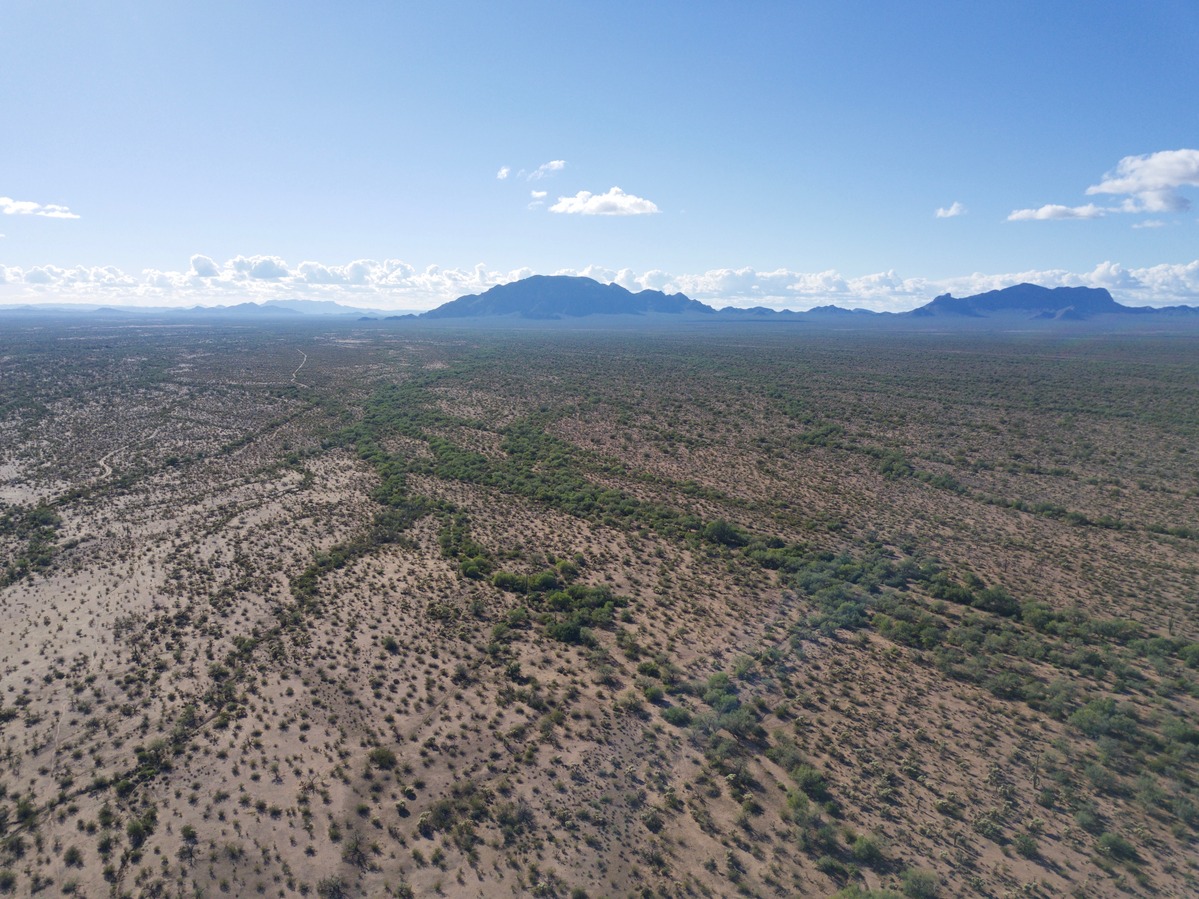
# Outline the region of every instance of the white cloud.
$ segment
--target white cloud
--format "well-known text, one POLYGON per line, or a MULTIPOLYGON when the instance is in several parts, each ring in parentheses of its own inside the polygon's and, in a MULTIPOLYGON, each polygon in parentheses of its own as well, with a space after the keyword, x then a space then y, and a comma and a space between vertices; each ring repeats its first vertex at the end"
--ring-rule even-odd
POLYGON ((1132 228, 1137 229, 1152 229, 1164 227, 1166 223, 1164 221, 1156 219, 1150 219, 1132 224, 1132 228))
POLYGON ((565 160, 552 160, 541 165, 526 176, 529 181, 539 180, 562 170, 565 168, 566 164, 565 160))
POLYGON ((603 194, 593 194, 587 191, 579 191, 574 197, 560 197, 556 203, 549 210, 555 213, 590 215, 608 215, 617 216, 651 214, 659 212, 658 207, 652 201, 626 193, 620 188, 615 186, 603 194))
POLYGON ((254 279, 263 280, 275 280, 286 277, 290 273, 285 262, 278 257, 270 256, 255 256, 249 257, 237 256, 230 264, 234 271, 254 279))
POLYGON ((205 278, 216 277, 219 273, 219 268, 213 259, 201 254, 195 254, 190 259, 191 270, 198 277, 205 278))
POLYGON ((318 262, 304 261, 297 267, 296 276, 305 283, 313 285, 333 285, 346 283, 346 278, 342 273, 318 262))
MULTIPOLYGON (((1121 158, 1113 171, 1107 173, 1099 184, 1087 187, 1087 196, 1101 195, 1122 196, 1119 205, 1101 207, 1094 204, 1074 207, 1051 204, 1036 208, 1014 210, 1008 217, 1009 221, 1100 218, 1108 213, 1176 213, 1188 211, 1191 202, 1179 192, 1182 187, 1199 186, 1199 149, 1181 149, 1121 158)), ((1156 227, 1148 224, 1142 227, 1156 227)))
POLYGON ((1190 201, 1178 191, 1182 186, 1199 186, 1199 149, 1181 149, 1121 158, 1114 171, 1106 174, 1100 184, 1089 187, 1085 193, 1089 195, 1101 194, 1126 196, 1121 211, 1162 213, 1167 212, 1183 212, 1190 208, 1190 201))
POLYGON ((935 214, 936 218, 950 218, 960 216, 966 214, 966 209, 959 201, 955 201, 948 207, 943 207, 936 209, 935 214))
POLYGON ((547 191, 532 190, 530 193, 533 199, 544 199, 547 195, 547 191))
POLYGON ((51 266, 46 266, 42 267, 34 267, 24 274, 24 281, 29 284, 49 284, 53 283, 61 277, 61 270, 51 266))
POLYGON ((31 201, 19 201, 9 197, 0 196, 0 212, 6 215, 32 215, 50 218, 67 219, 80 219, 79 215, 73 213, 65 206, 49 204, 41 204, 31 201))
POLYGON ((17 267, 8 267, 4 281, 11 284, 19 283, 44 287, 53 291, 78 292, 99 292, 114 289, 123 289, 137 286, 137 280, 113 266, 77 266, 67 269, 51 265, 44 265, 23 270, 17 267))
POLYGON ((500 168, 497 173, 495 177, 499 180, 503 180, 507 179, 511 171, 510 167, 505 165, 500 168))
POLYGON ((1074 207, 1052 204, 1047 204, 1038 208, 1029 208, 1015 210, 1008 215, 1007 221, 1087 219, 1094 219, 1104 216, 1109 210, 1090 204, 1083 206, 1074 207))

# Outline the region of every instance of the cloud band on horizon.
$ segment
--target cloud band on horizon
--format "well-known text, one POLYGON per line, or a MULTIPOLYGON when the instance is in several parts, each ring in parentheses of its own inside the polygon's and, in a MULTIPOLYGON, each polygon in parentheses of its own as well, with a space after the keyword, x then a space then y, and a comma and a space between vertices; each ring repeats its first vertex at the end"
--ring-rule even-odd
MULTIPOLYGON (((498 271, 481 264, 467 270, 432 265, 422 269, 400 260, 358 260, 339 265, 308 261, 292 266, 277 256, 236 256, 221 265, 206 255, 195 254, 186 271, 143 270, 138 276, 111 266, 36 266, 28 268, 0 265, 0 302, 90 302, 144 305, 210 305, 276 299, 305 298, 341 301, 351 305, 373 304, 379 308, 422 309, 537 273, 529 267, 498 271)), ((1027 282, 1048 286, 1107 287, 1122 302, 1133 305, 1199 304, 1199 260, 1129 269, 1109 260, 1086 272, 1047 270, 994 274, 977 273, 949 278, 903 277, 893 271, 848 277, 837 271, 801 272, 784 268, 764 272, 750 267, 713 269, 697 274, 675 274, 660 270, 615 270, 593 265, 578 269, 560 269, 546 274, 581 275, 634 290, 653 289, 682 294, 709 304, 801 309, 830 303, 882 311, 905 311, 947 291, 961 297, 1027 282)))

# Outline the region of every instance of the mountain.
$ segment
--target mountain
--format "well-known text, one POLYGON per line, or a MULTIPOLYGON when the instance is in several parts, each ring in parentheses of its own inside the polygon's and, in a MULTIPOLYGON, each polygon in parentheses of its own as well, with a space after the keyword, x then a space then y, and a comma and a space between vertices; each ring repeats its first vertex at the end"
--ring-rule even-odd
POLYGON ((309 315, 334 315, 379 316, 395 314, 396 310, 386 311, 375 308, 348 306, 333 301, 325 300, 284 299, 264 301, 263 306, 290 310, 309 315))
POLYGON ((984 320, 1078 322, 1100 317, 1109 326, 1130 316, 1154 322, 1165 316, 1199 321, 1199 306, 1133 307, 1116 302, 1106 289, 1081 287, 1048 288, 1026 283, 961 298, 946 293, 911 311, 897 313, 824 305, 803 312, 759 306, 748 308, 727 306, 719 310, 679 293, 668 294, 655 290, 632 292, 616 284, 602 284, 588 277, 538 275, 490 288, 483 293, 463 296, 424 313, 351 306, 324 300, 282 299, 259 303, 247 302, 229 306, 155 307, 79 304, 0 304, 0 314, 85 313, 95 315, 161 314, 259 318, 286 317, 293 319, 315 317, 393 321, 419 319, 444 320, 491 317, 532 320, 576 319, 591 316, 645 316, 650 314, 704 316, 708 322, 813 322, 828 326, 872 327, 874 323, 899 326, 912 319, 940 319, 935 328, 956 322, 965 327, 987 327, 984 320))
POLYGON ((810 315, 853 316, 868 316, 882 314, 889 315, 892 313, 877 313, 872 310, 861 308, 855 308, 849 309, 833 305, 824 305, 810 308, 805 314, 810 315))
POLYGON ((103 306, 83 303, 46 303, 0 304, 0 313, 70 313, 139 315, 168 313, 211 314, 229 315, 252 314, 258 315, 271 314, 290 316, 297 314, 323 316, 339 315, 344 316, 394 316, 404 313, 409 310, 384 310, 366 307, 348 306, 333 301, 290 299, 280 300, 269 300, 262 303, 245 302, 230 306, 195 306, 186 308, 166 306, 139 306, 112 304, 103 306))
POLYGON ((685 313, 712 314, 714 310, 705 304, 692 300, 681 294, 667 294, 654 290, 645 290, 634 293, 616 284, 604 285, 588 277, 538 275, 493 287, 481 294, 464 296, 424 313, 421 317, 427 319, 469 318, 495 316, 516 316, 529 319, 554 319, 595 315, 644 315, 652 313, 675 314, 685 313))
POLYGON ((949 316, 981 318, 1003 315, 1018 315, 1025 318, 1068 320, 1083 320, 1098 314, 1144 314, 1154 311, 1145 307, 1129 307, 1116 302, 1104 288, 1072 287, 1047 288, 1027 283, 1010 287, 961 298, 946 293, 907 314, 914 317, 949 316))
POLYGON ((717 310, 717 314, 722 317, 729 317, 738 319, 749 318, 774 318, 779 316, 794 317, 797 313, 792 310, 777 310, 767 307, 760 306, 752 307, 739 307, 727 306, 717 310))
POLYGON ((1115 301, 1106 289, 1082 287, 1048 288, 1026 283, 958 299, 947 293, 908 313, 875 313, 869 310, 822 306, 801 313, 764 307, 716 309, 680 294, 666 294, 652 289, 634 293, 616 284, 602 284, 590 278, 571 276, 534 276, 497 286, 482 293, 463 296, 416 317, 424 319, 452 319, 498 317, 550 320, 598 315, 699 314, 718 320, 800 321, 799 316, 828 320, 867 322, 911 318, 938 318, 961 321, 992 318, 1025 320, 1084 321, 1096 316, 1199 315, 1199 308, 1182 306, 1162 309, 1125 306, 1115 301))
POLYGON ((175 313, 193 315, 235 316, 250 315, 255 317, 276 316, 282 316, 295 317, 301 314, 295 310, 283 307, 264 305, 252 302, 245 302, 228 306, 195 306, 184 309, 170 310, 175 313))
POLYGON ((41 315, 52 314, 80 314, 97 315, 138 313, 147 311, 159 313, 169 311, 168 307, 131 307, 110 305, 104 306, 80 303, 25 303, 23 304, 0 304, 0 313, 24 313, 41 315))

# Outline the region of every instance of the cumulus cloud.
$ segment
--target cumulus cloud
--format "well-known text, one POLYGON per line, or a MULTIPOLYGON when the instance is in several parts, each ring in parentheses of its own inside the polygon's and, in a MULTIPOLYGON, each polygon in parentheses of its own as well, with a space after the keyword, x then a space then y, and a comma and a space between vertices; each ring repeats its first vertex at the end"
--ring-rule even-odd
POLYGON ((941 207, 936 209, 935 214, 936 218, 950 218, 960 216, 966 214, 966 209, 959 201, 955 201, 948 207, 941 207))
POLYGON ((1094 219, 1104 216, 1109 210, 1090 204, 1075 207, 1053 204, 1047 204, 1038 208, 1029 208, 1015 210, 1008 215, 1007 220, 1012 221, 1087 219, 1094 219))
POLYGON ((539 180, 562 170, 565 168, 566 164, 565 160, 552 160, 541 165, 526 176, 529 181, 539 180))
POLYGON ((1108 213, 1180 213, 1190 209, 1190 202, 1179 190, 1184 187, 1199 186, 1199 149, 1180 149, 1122 158, 1113 171, 1107 173, 1101 182, 1086 189, 1087 196, 1105 195, 1123 198, 1118 205, 1100 207, 1094 204, 1072 207, 1063 205, 1049 204, 1036 208, 1014 210, 1008 217, 1009 221, 1100 218, 1108 213))
POLYGON ((78 292, 87 293, 132 288, 138 284, 137 279, 112 266, 80 266, 62 268, 51 264, 24 269, 13 266, 7 267, 0 282, 12 285, 27 285, 65 293, 78 292))
POLYGON ((61 270, 51 266, 40 266, 31 269, 25 273, 24 278, 25 283, 32 284, 49 284, 53 283, 61 277, 61 270))
POLYGON ((1186 186, 1199 186, 1199 149, 1180 149, 1122 158, 1113 171, 1106 174, 1101 182, 1088 188, 1086 192, 1089 196, 1099 194, 1125 196, 1121 211, 1159 213, 1187 211, 1191 202, 1180 193, 1179 188, 1186 186))
POLYGON ((333 285, 346 283, 346 279, 342 273, 338 272, 323 264, 311 261, 304 261, 297 267, 296 276, 306 284, 315 285, 333 285))
POLYGON ((283 278, 290 274, 286 263, 278 257, 270 256, 255 256, 249 257, 237 256, 230 264, 235 272, 259 280, 275 280, 283 278))
POLYGON ((50 218, 67 219, 80 219, 79 215, 71 212, 68 207, 50 204, 41 204, 31 201, 21 201, 8 197, 0 197, 0 212, 6 215, 32 215, 50 218))
POLYGON ((209 278, 218 276, 220 271, 215 261, 205 255, 199 254, 195 254, 190 259, 191 270, 197 276, 203 278, 209 278))
POLYGON ((551 212, 569 214, 622 216, 659 213, 659 209, 652 201, 626 193, 620 188, 615 186, 603 194, 596 194, 586 191, 579 191, 574 197, 559 197, 558 201, 550 207, 551 212))
POLYGON ((497 173, 495 177, 499 180, 506 180, 511 172, 510 167, 505 165, 500 168, 497 173))

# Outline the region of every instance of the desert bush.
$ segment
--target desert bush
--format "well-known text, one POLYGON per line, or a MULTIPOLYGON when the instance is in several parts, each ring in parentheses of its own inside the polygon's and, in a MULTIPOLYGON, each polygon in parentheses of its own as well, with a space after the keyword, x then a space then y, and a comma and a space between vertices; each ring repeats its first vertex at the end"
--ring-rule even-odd
POLYGON ((1134 738, 1137 734, 1137 724, 1135 719, 1124 707, 1120 706, 1110 697, 1091 700, 1069 717, 1069 723, 1088 736, 1095 738, 1109 735, 1119 738, 1134 738))
POLYGON ((691 722, 692 718, 691 714, 684 706, 673 705, 664 709, 662 713, 663 718, 670 724, 677 727, 687 727, 691 722))
POLYGON ((939 880, 934 872, 920 869, 908 869, 901 875, 902 893, 910 899, 935 899, 940 893, 939 880))
POLYGON ((1014 837, 1013 844, 1017 852, 1021 855, 1027 858, 1036 858, 1039 854, 1039 848, 1036 839, 1032 834, 1025 832, 1021 832, 1014 837))
POLYGON ((1110 832, 1105 832, 1096 840, 1096 847, 1099 852, 1121 861, 1131 861, 1138 859, 1138 853, 1133 845, 1117 834, 1110 832))
POLYGON ((339 876, 330 876, 319 881, 316 888, 317 894, 323 899, 348 899, 350 892, 348 884, 339 876))
POLYGON ((859 835, 854 841, 850 850, 854 860, 868 867, 873 867, 882 863, 885 859, 882 847, 878 839, 867 835, 859 835))
POLYGON ((397 758, 394 752, 390 749, 386 747, 376 747, 368 753, 368 757, 372 765, 384 770, 391 770, 395 768, 397 763, 397 758))

